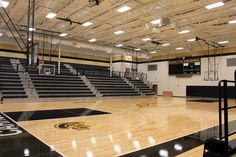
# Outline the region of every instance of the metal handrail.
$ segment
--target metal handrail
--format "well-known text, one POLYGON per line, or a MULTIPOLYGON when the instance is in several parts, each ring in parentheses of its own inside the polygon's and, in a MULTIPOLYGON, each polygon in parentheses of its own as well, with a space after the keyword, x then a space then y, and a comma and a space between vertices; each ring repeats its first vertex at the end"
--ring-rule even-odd
POLYGON ((135 72, 127 72, 129 73, 117 71, 113 71, 113 75, 114 73, 117 77, 118 76, 122 78, 125 78, 138 79, 143 81, 144 82, 148 81, 147 80, 147 74, 135 72))
POLYGON ((219 139, 222 140, 224 139, 225 145, 225 156, 228 157, 229 155, 229 136, 236 134, 236 131, 229 133, 228 118, 228 110, 232 109, 236 109, 236 106, 228 106, 228 94, 227 90, 228 86, 228 83, 233 83, 235 87, 235 101, 236 99, 236 72, 235 70, 234 77, 234 81, 230 80, 223 80, 219 81, 218 85, 219 93, 219 109, 219 139), (221 135, 223 135, 222 119, 222 110, 224 113, 224 136, 221 135), (223 96, 223 100, 224 106, 222 109, 222 96, 223 96), (223 90, 222 92, 222 88, 223 86, 223 90), (223 91, 223 95, 222 94, 223 91))
MULTIPOLYGON (((135 72, 128 72, 130 73, 117 71, 112 71, 112 74, 113 76, 117 76, 123 78, 130 78, 135 79, 137 78, 145 82, 146 82, 147 78, 147 74, 135 72)), ((97 69, 92 69, 80 68, 82 69, 77 69, 77 74, 86 75, 86 74, 97 75, 106 76, 110 75, 110 71, 109 70, 97 69)))
POLYGON ((94 69, 88 69, 82 68, 84 69, 77 69, 76 72, 77 74, 84 75, 88 74, 95 75, 103 75, 101 76, 105 75, 103 76, 108 75, 109 75, 110 72, 108 70, 94 69))
MULTIPOLYGON (((1 81, 0 84, 0 99, 1 105, 3 102, 3 91, 1 85, 1 81)), ((1 70, 2 66, 0 63, 0 68, 1 70)))
POLYGON ((1 84, 0 87, 0 102, 2 105, 3 101, 3 93, 1 88, 1 84))

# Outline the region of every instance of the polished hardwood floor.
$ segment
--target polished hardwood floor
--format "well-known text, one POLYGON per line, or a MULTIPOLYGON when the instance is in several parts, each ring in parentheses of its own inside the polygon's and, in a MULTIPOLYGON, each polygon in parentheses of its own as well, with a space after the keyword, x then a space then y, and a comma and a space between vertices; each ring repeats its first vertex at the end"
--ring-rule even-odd
MULTIPOLYGON (((63 109, 80 108, 85 108, 112 113, 110 114, 106 114, 86 116, 40 120, 26 121, 20 121, 16 123, 64 156, 69 157, 105 157, 118 156, 152 146, 193 133, 218 125, 218 102, 208 103, 187 101, 186 98, 159 97, 153 96, 154 97, 138 98, 122 98, 82 102, 70 101, 72 102, 45 102, 23 103, 5 103, 0 105, 0 111, 3 112, 30 111, 63 109), (54 126, 63 123, 67 123, 70 122, 82 122, 87 128, 82 130, 70 129, 60 129, 54 126)), ((201 157, 203 152, 203 146, 200 146, 179 155, 181 157, 201 157)), ((236 111, 230 111, 230 120, 236 120, 236 111)), ((232 105, 236 102, 232 100, 230 103, 232 105)))

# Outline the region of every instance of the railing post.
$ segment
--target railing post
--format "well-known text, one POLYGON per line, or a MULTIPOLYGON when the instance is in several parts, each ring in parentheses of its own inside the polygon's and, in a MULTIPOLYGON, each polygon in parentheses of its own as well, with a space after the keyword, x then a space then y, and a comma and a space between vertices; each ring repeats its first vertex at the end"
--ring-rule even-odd
POLYGON ((235 69, 234 75, 235 87, 235 94, 234 92, 235 98, 235 105, 236 103, 236 71, 235 69))
POLYGON ((0 104, 3 104, 3 98, 2 89, 0 92, 0 104))
POLYGON ((218 84, 218 99, 219 103, 218 101, 219 105, 219 109, 218 107, 219 113, 219 139, 222 140, 222 95, 221 86, 222 82, 221 80, 218 84))
POLYGON ((227 80, 224 80, 223 83, 223 89, 224 95, 223 93, 224 99, 224 129, 225 145, 225 156, 227 157, 229 156, 228 147, 228 142, 229 144, 228 137, 228 101, 227 86, 227 80))
POLYGON ((235 84, 236 86, 236 69, 234 73, 234 78, 235 84))

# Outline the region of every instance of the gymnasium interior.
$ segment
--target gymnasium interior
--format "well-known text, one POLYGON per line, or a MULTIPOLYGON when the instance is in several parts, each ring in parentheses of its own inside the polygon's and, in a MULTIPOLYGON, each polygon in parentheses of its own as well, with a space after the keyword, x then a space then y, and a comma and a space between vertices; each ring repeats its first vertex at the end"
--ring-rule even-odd
POLYGON ((236 24, 236 0, 0 0, 0 152, 0 157, 176 157, 236 157, 236 24))

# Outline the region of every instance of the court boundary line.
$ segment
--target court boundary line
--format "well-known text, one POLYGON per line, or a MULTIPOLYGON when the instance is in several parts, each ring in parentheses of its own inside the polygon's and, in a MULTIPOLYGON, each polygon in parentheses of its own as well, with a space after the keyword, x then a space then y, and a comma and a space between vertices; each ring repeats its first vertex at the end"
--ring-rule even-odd
MULTIPOLYGON (((37 139, 47 146, 51 149, 53 148, 43 140, 36 136, 31 132, 29 131, 21 125, 19 124, 11 118, 2 112, 1 113, 12 121, 12 122, 21 127, 30 134, 37 139)), ((63 153, 59 151, 54 147, 53 149, 60 155, 64 157, 66 157, 63 153)))

